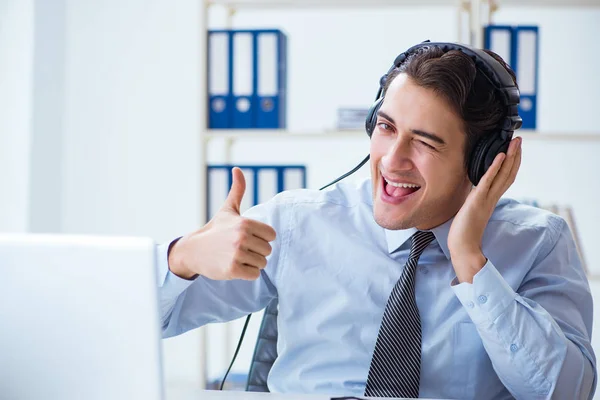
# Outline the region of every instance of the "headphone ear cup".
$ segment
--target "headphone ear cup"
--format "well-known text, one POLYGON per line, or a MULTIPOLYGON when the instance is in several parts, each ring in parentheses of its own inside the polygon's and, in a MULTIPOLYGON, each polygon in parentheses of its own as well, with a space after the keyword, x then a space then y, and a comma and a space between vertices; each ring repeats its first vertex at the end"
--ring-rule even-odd
POLYGON ((480 140, 476 146, 471 156, 468 171, 469 178, 473 185, 477 186, 479 182, 491 165, 498 154, 502 152, 506 153, 513 135, 509 135, 507 139, 502 139, 502 135, 495 133, 480 140))
POLYGON ((481 139, 475 146, 469 159, 468 174, 470 181, 476 187, 483 174, 480 173, 482 166, 486 148, 487 148, 485 139, 481 139))
POLYGON ((365 125, 366 131, 370 139, 375 129, 377 117, 377 113, 383 101, 383 97, 379 97, 374 103, 369 110, 366 118, 365 125))

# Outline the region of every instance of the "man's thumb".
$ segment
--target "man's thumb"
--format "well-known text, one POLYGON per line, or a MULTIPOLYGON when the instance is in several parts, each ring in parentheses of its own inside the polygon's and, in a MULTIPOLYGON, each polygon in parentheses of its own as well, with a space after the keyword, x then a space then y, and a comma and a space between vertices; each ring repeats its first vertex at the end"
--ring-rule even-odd
POLYGON ((232 185, 227 198, 223 207, 240 214, 240 208, 243 197, 245 192, 246 186, 245 178, 241 169, 235 166, 232 170, 232 185))

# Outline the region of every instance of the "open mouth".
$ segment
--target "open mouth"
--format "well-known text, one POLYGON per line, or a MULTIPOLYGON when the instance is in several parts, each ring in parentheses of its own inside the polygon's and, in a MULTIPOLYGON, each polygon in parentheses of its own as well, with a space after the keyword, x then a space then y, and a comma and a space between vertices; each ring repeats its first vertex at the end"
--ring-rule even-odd
POLYGON ((421 186, 413 183, 407 182, 395 182, 387 180, 386 178, 382 176, 382 192, 381 196, 384 201, 389 203, 396 204, 406 200, 421 189, 421 186))

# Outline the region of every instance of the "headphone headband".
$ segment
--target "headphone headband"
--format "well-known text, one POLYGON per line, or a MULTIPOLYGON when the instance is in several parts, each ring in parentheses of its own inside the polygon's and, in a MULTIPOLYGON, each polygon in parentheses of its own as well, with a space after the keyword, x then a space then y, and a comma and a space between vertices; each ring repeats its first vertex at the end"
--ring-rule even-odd
POLYGON ((485 51, 466 45, 455 43, 425 41, 410 48, 396 57, 392 66, 381 79, 375 102, 369 111, 366 122, 367 135, 371 136, 376 126, 377 112, 383 101, 385 95, 384 88, 387 78, 393 70, 399 67, 414 53, 434 47, 440 48, 444 53, 455 50, 460 51, 470 57, 475 64, 476 68, 486 79, 494 89, 504 106, 506 111, 505 117, 498 126, 498 130, 488 137, 482 138, 475 147, 470 159, 468 169, 469 177, 475 186, 491 164, 495 155, 501 152, 506 152, 514 131, 522 126, 522 120, 518 113, 518 106, 520 99, 520 93, 510 74, 505 67, 485 51))

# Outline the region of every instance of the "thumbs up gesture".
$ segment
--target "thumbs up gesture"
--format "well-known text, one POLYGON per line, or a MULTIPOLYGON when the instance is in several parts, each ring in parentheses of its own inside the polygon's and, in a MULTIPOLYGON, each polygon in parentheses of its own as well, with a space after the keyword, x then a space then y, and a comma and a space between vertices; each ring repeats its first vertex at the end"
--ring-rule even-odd
POLYGON ((173 273, 185 279, 190 279, 196 276, 201 275, 214 280, 229 280, 233 279, 256 280, 260 275, 260 271, 267 266, 266 257, 271 253, 272 249, 269 243, 277 238, 273 228, 261 222, 242 217, 240 213, 240 205, 245 192, 246 186, 244 175, 240 169, 236 167, 232 170, 233 178, 232 186, 225 202, 213 218, 203 227, 197 231, 181 238, 171 249, 169 256, 169 267, 173 273))

